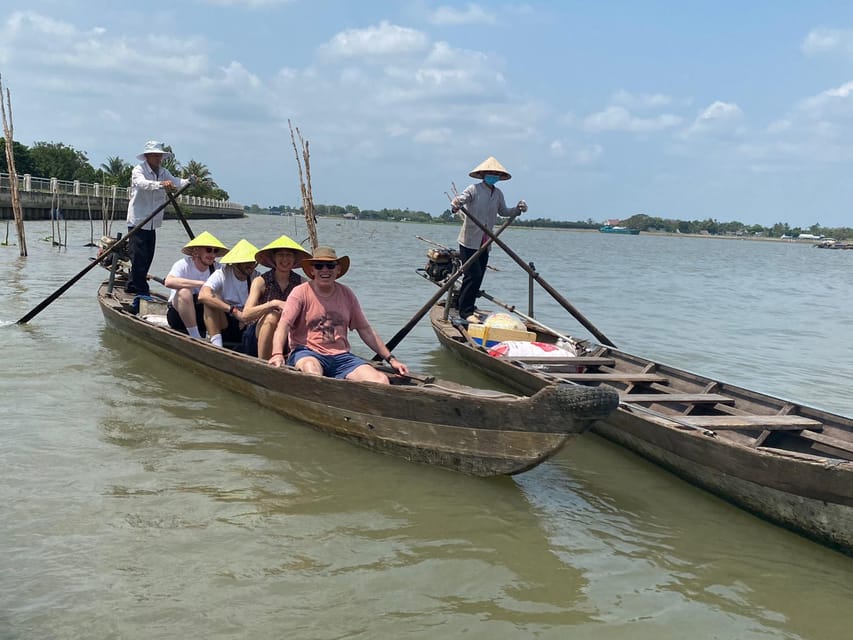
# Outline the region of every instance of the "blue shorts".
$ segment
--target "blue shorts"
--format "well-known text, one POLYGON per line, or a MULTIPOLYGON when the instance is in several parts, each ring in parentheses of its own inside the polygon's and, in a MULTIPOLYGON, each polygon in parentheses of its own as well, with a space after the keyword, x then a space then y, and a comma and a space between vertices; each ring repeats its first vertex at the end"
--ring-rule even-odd
POLYGON ((343 379, 350 373, 360 366, 368 364, 366 360, 349 352, 336 355, 323 355, 315 352, 304 346, 296 346, 291 352, 287 359, 287 364, 294 367, 298 361, 305 357, 313 357, 317 359, 323 368, 323 376, 343 379))

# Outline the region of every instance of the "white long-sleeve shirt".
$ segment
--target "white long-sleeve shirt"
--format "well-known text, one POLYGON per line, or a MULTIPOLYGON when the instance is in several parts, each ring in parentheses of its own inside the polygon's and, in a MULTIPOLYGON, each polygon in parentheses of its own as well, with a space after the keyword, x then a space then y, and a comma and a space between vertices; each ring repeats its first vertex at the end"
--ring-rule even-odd
MULTIPOLYGON (((155 210, 167 201, 166 191, 160 183, 167 180, 171 180, 177 189, 189 184, 190 180, 175 177, 166 169, 162 167, 155 173, 147 162, 143 161, 132 169, 131 191, 127 214, 127 222, 129 227, 134 227, 143 221, 155 210)), ((158 228, 162 225, 164 211, 160 211, 149 223, 145 225, 144 229, 151 230, 158 228)))

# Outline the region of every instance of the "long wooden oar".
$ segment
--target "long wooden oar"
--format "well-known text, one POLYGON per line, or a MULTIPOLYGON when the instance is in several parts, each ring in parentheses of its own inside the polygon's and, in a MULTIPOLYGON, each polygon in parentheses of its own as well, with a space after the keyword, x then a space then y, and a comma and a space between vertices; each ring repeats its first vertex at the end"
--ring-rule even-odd
MULTIPOLYGON (((386 344, 389 350, 393 350, 432 307, 453 285, 458 278, 477 260, 483 252, 487 251, 490 246, 497 238, 512 222, 514 218, 509 218, 496 232, 492 232, 489 240, 476 250, 474 254, 460 266, 458 270, 452 274, 433 297, 414 315, 410 321, 395 334, 386 344)), ((377 355, 375 359, 379 359, 377 355)))
MULTIPOLYGON (((17 321, 17 324, 25 324, 39 313, 61 295, 89 271, 115 252, 126 245, 131 237, 168 206, 169 202, 168 199, 141 222, 131 229, 120 239, 108 248, 99 256, 42 302, 27 314, 17 321)), ((187 184, 174 194, 178 195, 191 185, 187 184)))
POLYGON ((191 229, 189 224, 181 209, 176 197, 172 193, 167 191, 167 196, 186 232, 191 240, 195 238, 195 235, 191 229))
POLYGON ((469 215, 465 207, 461 205, 460 210, 488 236, 502 249, 537 282, 565 309, 572 315, 602 343, 608 346, 615 347, 615 345, 566 299, 549 284, 528 264, 521 258, 505 243, 496 237, 493 231, 474 217, 469 215))

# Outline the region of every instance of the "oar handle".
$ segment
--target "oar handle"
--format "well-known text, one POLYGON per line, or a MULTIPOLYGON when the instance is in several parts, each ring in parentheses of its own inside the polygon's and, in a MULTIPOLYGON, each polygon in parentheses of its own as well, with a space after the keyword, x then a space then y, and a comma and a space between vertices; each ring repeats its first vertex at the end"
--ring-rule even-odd
MULTIPOLYGON (((16 322, 18 324, 24 324, 28 322, 61 295, 88 272, 118 250, 126 245, 131 237, 168 206, 170 200, 167 200, 150 214, 141 222, 131 229, 121 238, 109 247, 99 256, 42 302, 16 322)), ((175 195, 179 195, 191 185, 187 184, 176 192, 175 195)))
POLYGON ((477 226, 535 280, 562 306, 571 314, 603 344, 608 346, 615 347, 613 343, 587 319, 566 299, 549 284, 528 264, 521 258, 505 243, 497 237, 491 229, 468 213, 467 209, 463 205, 458 208, 465 214, 467 219, 471 221, 477 226))

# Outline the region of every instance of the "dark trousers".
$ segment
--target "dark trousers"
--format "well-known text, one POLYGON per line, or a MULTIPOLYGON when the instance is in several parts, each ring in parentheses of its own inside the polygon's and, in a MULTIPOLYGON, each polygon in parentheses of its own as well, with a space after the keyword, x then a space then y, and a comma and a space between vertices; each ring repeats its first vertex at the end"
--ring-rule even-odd
POLYGON ((156 245, 156 231, 140 229, 132 236, 128 242, 131 261, 131 269, 128 284, 126 288, 126 292, 149 295, 150 291, 147 279, 148 272, 153 261, 156 245))
MULTIPOLYGON (((167 311, 167 320, 170 327, 183 333, 188 334, 188 332, 182 318, 175 308, 169 305, 167 311)), ((197 302, 197 293, 194 296, 197 328, 201 337, 206 337, 206 327, 204 321, 204 304, 197 302)))
MULTIPOLYGON (((464 273, 457 302, 457 306, 460 315, 463 319, 475 312, 475 302, 481 287, 489 260, 489 251, 487 250, 480 255, 480 256, 464 273)), ((471 249, 460 245, 459 250, 460 258, 463 264, 472 256, 476 253, 476 249, 471 249)))

